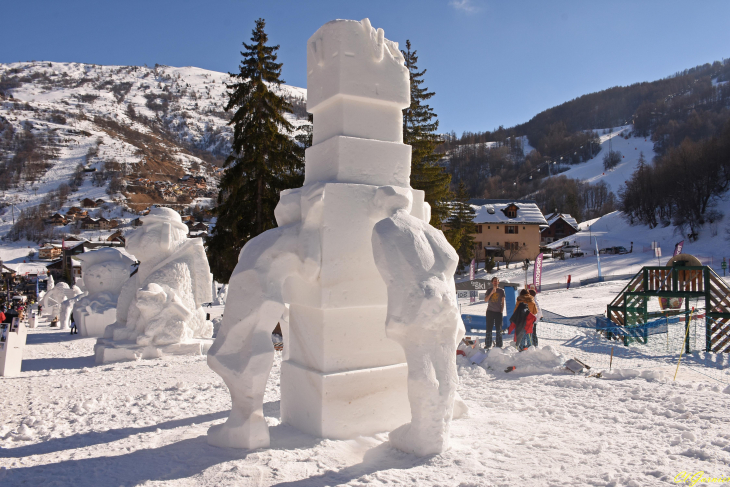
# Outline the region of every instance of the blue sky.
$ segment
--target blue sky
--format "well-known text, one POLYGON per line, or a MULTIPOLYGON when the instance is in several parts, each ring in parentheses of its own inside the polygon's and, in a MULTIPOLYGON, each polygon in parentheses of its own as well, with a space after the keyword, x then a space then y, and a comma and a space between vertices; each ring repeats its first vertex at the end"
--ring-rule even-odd
POLYGON ((57 1, 5 0, 0 10, 3 18, 0 33, 0 62, 38 60, 88 62, 100 64, 194 66, 221 71, 237 71, 242 41, 248 41, 256 18, 265 17, 271 42, 280 44, 279 59, 284 63, 283 76, 289 85, 306 86, 306 40, 324 23, 335 18, 370 19, 374 28, 383 27, 386 37, 402 44, 409 38, 419 54, 419 67, 428 69, 426 85, 436 93, 431 104, 439 115, 442 131, 480 131, 524 122, 539 112, 583 94, 618 85, 658 79, 696 65, 730 56, 729 1, 600 1, 372 0, 367 2, 324 0, 294 1, 273 0, 139 1, 57 1))

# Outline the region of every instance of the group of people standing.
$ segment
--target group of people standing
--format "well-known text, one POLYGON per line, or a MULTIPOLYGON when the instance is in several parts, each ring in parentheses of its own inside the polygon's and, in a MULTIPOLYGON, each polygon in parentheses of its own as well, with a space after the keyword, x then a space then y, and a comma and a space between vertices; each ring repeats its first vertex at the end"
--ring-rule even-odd
POLYGON ((9 307, 5 304, 0 306, 0 323, 12 323, 13 317, 18 317, 22 322, 26 317, 26 313, 28 305, 21 303, 11 303, 9 307))
MULTIPOLYGON (((542 317, 542 313, 537 302, 535 290, 522 289, 517 297, 515 308, 510 318, 509 334, 514 332, 515 346, 521 351, 525 350, 531 346, 538 346, 537 329, 537 323, 542 317)), ((492 281, 492 287, 485 293, 485 299, 487 303, 485 349, 492 348, 493 338, 492 330, 496 329, 495 344, 500 349, 503 345, 502 332, 503 317, 506 305, 504 289, 500 288, 498 278, 494 277, 492 281)))

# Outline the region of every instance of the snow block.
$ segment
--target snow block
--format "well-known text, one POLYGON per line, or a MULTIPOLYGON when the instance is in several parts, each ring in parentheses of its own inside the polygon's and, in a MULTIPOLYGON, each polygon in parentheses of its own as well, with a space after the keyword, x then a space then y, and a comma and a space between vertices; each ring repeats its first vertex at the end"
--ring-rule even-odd
POLYGON ((341 136, 336 136, 306 149, 305 185, 314 181, 318 182, 323 181, 364 184, 379 186, 390 185, 410 187, 411 147, 400 143, 341 136))
POLYGON ((409 74, 397 43, 385 39, 382 29, 374 29, 367 18, 361 21, 341 20, 331 21, 324 25, 311 36, 307 44, 307 85, 308 89, 307 110, 315 115, 315 122, 319 123, 316 117, 322 103, 330 98, 343 95, 354 98, 364 98, 369 101, 392 105, 400 109, 410 106, 410 85, 409 74))
POLYGON ((357 308, 327 309, 317 309, 293 304, 290 309, 289 338, 289 359, 303 366, 325 373, 337 372, 346 370, 385 366, 405 362, 405 356, 401 347, 394 341, 387 338, 385 332, 386 306, 376 306, 357 308))
POLYGON ((407 365, 403 363, 384 367, 354 370, 328 374, 315 371, 299 365, 291 361, 282 362, 281 379, 281 412, 282 422, 289 424, 306 433, 319 437, 334 439, 349 439, 391 430, 411 420, 407 392, 407 365))
POLYGON ((386 141, 402 144, 403 140, 403 116, 402 109, 395 105, 375 104, 368 100, 338 96, 330 99, 318 107, 313 130, 313 144, 316 145, 333 137, 339 136, 386 141))
POLYGON ((177 343, 158 347, 154 346, 141 346, 132 341, 123 342, 100 338, 95 346, 95 363, 100 364, 124 361, 133 361, 141 359, 151 359, 175 355, 205 355, 213 343, 213 339, 195 339, 185 343, 177 343))
POLYGON ((84 337, 103 337, 106 327, 114 323, 116 319, 116 308, 109 308, 100 312, 94 313, 90 310, 83 311, 75 309, 75 317, 77 326, 80 334, 84 337))

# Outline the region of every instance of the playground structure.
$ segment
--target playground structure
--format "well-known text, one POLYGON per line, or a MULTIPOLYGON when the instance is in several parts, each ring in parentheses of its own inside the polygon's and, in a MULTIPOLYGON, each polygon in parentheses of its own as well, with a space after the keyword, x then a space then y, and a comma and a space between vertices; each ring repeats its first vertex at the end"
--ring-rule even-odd
POLYGON ((626 345, 631 336, 646 344, 649 328, 654 325, 683 317, 687 331, 684 342, 686 353, 690 352, 689 332, 692 301, 704 300, 705 338, 705 352, 730 353, 730 290, 725 282, 708 266, 704 266, 693 256, 686 254, 680 254, 670 259, 666 266, 646 266, 630 280, 628 284, 607 307, 606 319, 597 318, 598 326, 607 330, 609 337, 613 334, 622 335, 626 345), (642 330, 637 334, 613 333, 619 331, 642 330), (655 297, 659 309, 651 309, 650 305, 655 297))

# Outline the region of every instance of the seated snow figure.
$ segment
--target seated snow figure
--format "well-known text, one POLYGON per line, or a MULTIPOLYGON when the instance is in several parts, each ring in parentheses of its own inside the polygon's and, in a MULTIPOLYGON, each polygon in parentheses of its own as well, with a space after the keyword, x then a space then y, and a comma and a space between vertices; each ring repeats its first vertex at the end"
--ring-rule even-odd
POLYGON ((390 442, 397 448, 405 452, 426 455, 440 453, 448 447, 449 429, 453 413, 458 377, 456 367, 456 348, 465 332, 456 300, 453 276, 458 262, 458 255, 441 232, 422 220, 411 215, 412 198, 410 192, 390 185, 378 189, 375 204, 390 216, 375 224, 372 236, 373 255, 377 267, 386 284, 388 293, 386 335, 403 346, 408 364, 408 393, 411 409, 412 421, 390 432, 390 442))
MULTIPOLYGON (((213 327, 202 307, 202 303, 211 301, 211 280, 209 267, 202 240, 198 238, 187 239, 188 229, 177 212, 167 208, 153 208, 148 215, 141 218, 143 225, 128 236, 125 249, 141 262, 137 272, 124 283, 117 301, 116 323, 107 327, 104 336, 115 341, 133 341, 140 346, 160 346, 183 343, 191 339, 212 337, 213 327)), ((87 281, 87 287, 93 285, 87 281)))
POLYGON ((98 250, 81 254, 78 257, 81 262, 84 284, 87 292, 86 296, 79 298, 73 306, 73 316, 81 335, 85 337, 102 337, 107 326, 115 322, 117 301, 123 284, 130 278, 130 267, 134 261, 116 248, 103 248, 98 250))

